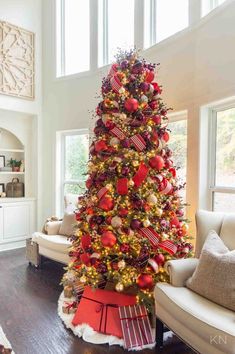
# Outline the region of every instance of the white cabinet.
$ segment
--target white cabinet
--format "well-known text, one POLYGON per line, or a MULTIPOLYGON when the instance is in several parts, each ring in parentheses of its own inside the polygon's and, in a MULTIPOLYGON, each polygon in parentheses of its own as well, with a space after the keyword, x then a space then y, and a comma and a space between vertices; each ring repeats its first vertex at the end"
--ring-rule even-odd
POLYGON ((3 203, 0 198, 0 251, 10 249, 21 247, 25 246, 25 239, 31 237, 31 235, 35 230, 35 200, 31 198, 12 198, 11 197, 12 201, 10 202, 6 198, 3 203))

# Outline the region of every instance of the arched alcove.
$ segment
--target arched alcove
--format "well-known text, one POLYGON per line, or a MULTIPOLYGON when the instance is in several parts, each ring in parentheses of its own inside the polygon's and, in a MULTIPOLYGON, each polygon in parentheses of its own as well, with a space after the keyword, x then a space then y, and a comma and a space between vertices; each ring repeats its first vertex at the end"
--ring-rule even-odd
POLYGON ((9 149, 20 150, 24 150, 24 147, 22 143, 18 137, 15 134, 8 130, 0 127, 0 149, 9 149))

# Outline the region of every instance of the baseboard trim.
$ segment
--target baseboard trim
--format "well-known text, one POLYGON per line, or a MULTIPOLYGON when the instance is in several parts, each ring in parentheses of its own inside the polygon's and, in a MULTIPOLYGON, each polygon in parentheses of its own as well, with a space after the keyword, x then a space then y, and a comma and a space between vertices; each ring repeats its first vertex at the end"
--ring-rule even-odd
POLYGON ((26 246, 26 240, 20 240, 22 241, 17 241, 4 244, 0 244, 0 252, 13 250, 23 248, 27 247, 26 246))

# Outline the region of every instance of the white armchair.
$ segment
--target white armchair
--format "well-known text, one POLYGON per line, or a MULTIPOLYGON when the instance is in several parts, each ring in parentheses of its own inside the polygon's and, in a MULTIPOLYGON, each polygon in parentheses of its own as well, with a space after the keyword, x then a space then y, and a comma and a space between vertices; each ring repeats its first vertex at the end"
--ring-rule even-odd
MULTIPOLYGON (((157 319, 157 346, 162 348, 163 342, 163 323, 188 345, 201 354, 235 354, 235 314, 234 312, 208 300, 185 287, 185 282, 193 273, 198 262, 197 258, 188 259, 174 260, 167 262, 166 266, 170 276, 170 284, 162 283, 158 283, 155 288, 155 308, 157 319)), ((205 211, 201 210, 196 213, 197 234, 195 256, 199 257, 204 242, 210 230, 215 230, 229 249, 235 249, 235 214, 227 214, 205 211)))

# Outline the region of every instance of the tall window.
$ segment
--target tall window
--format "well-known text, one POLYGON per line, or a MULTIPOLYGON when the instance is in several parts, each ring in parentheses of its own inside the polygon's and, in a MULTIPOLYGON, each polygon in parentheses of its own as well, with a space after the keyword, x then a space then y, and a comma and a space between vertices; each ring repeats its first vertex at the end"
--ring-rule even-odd
POLYGON ((215 8, 222 4, 225 0, 201 0, 202 8, 202 16, 204 16, 214 9, 215 8))
POLYGON ((90 70, 90 0, 57 0, 57 76, 62 76, 90 70))
POLYGON ((98 65, 101 66, 109 63, 114 60, 114 55, 117 51, 117 48, 128 49, 134 47, 134 0, 98 0, 98 17, 99 21, 98 30, 99 35, 98 42, 98 65))
MULTIPOLYGON (((177 176, 180 185, 185 185, 186 181, 187 158, 187 119, 183 118, 176 119, 178 120, 170 122, 168 126, 171 131, 169 143, 169 147, 173 152, 172 161, 173 159, 174 164, 177 168, 177 176)), ((180 195, 186 202, 186 187, 180 190, 180 195)))
POLYGON ((88 158, 89 156, 89 139, 88 130, 78 130, 74 131, 70 131, 62 132, 57 133, 58 137, 57 154, 57 191, 60 195, 60 199, 56 196, 57 201, 55 202, 60 204, 60 214, 64 209, 64 205, 65 197, 69 200, 73 201, 77 201, 77 196, 84 193, 85 189, 85 184, 88 158))
POLYGON ((188 4, 188 0, 182 0, 178 1, 172 0, 145 0, 145 32, 144 39, 146 48, 157 43, 183 29, 188 26, 189 12, 188 4))
POLYGON ((211 125, 210 163, 211 168, 210 175, 210 192, 212 207, 213 210, 217 211, 230 212, 235 209, 235 107, 221 110, 215 110, 212 112, 211 125))

